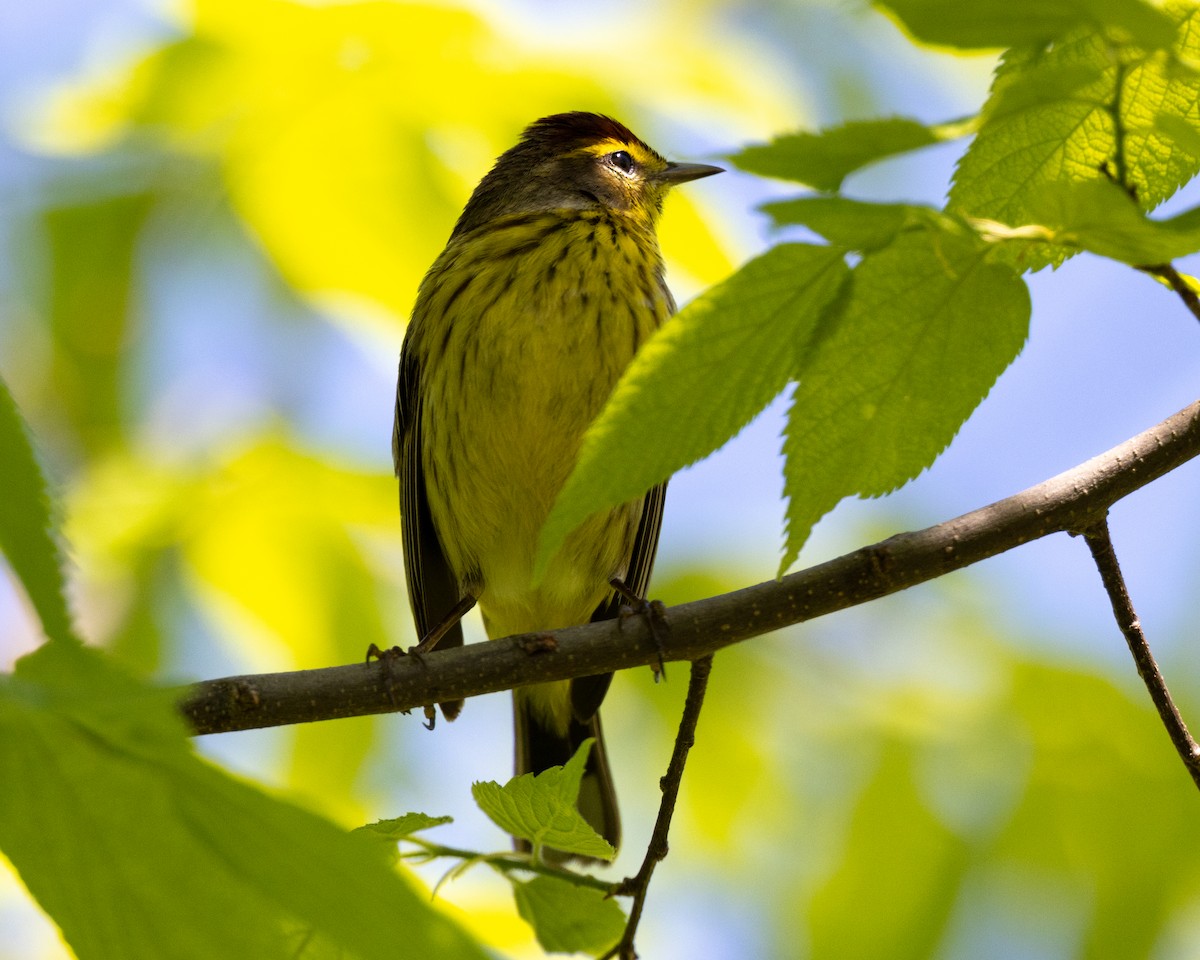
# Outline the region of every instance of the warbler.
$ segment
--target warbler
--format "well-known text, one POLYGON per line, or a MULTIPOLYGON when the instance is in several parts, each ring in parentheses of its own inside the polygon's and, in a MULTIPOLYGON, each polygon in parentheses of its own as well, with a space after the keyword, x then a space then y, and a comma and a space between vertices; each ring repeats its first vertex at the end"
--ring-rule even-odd
MULTIPOLYGON (((625 597, 644 597, 659 536, 666 484, 639 499, 593 516, 571 534, 538 584, 531 577, 540 528, 577 459, 581 439, 636 352, 675 310, 655 232, 665 195, 673 185, 722 172, 717 166, 669 162, 619 122, 600 114, 573 112, 543 118, 526 127, 518 143, 501 155, 473 192, 442 252, 421 283, 400 356, 392 450, 400 485, 405 567, 421 650, 462 644, 461 617, 478 602, 489 639, 560 628, 617 616, 625 597)), ((620 843, 620 823, 598 710, 612 677, 608 674, 518 688, 514 693, 516 771, 537 772, 566 762, 586 737, 594 737, 578 803, 582 816, 615 847, 620 843)), ((462 701, 441 705, 448 720, 458 715, 462 701)))

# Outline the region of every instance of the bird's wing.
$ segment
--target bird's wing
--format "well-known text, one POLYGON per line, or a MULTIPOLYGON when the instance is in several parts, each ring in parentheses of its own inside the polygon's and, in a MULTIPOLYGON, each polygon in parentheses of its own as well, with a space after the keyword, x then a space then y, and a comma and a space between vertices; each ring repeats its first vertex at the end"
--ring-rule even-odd
MULTIPOLYGON (((434 524, 427 499, 421 450, 421 396, 419 387, 420 369, 406 339, 399 366, 393 439, 393 455, 396 473, 399 479, 404 559, 408 591, 419 640, 423 639, 459 601, 461 594, 460 586, 448 563, 434 524)), ((439 649, 460 646, 464 643, 461 625, 456 623, 438 642, 439 649)), ((444 714, 451 720, 461 711, 462 701, 441 704, 444 714)))
MULTIPOLYGON (((663 482, 649 491, 643 501, 643 507, 625 580, 626 586, 639 597, 645 599, 657 549, 663 514, 667 484, 663 482)), ((596 713, 606 693, 613 675, 608 673, 573 679, 571 686, 571 700, 573 715, 583 723, 596 713)), ((598 606, 591 617, 592 622, 617 617, 624 600, 620 595, 615 594, 598 606)))

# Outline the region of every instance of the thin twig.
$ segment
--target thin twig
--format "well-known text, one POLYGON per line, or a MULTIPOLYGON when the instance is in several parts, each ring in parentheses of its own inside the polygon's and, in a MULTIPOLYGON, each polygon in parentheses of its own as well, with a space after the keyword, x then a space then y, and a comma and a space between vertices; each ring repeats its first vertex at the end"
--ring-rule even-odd
POLYGON ((1117 559, 1106 520, 1101 520, 1084 531, 1084 535, 1109 597, 1115 617, 1129 647, 1138 671, 1144 682, 1174 745, 1196 785, 1200 789, 1200 747, 1190 733, 1173 700, 1149 646, 1129 596, 1117 559))
POLYGON ((672 633, 659 644, 640 618, 602 622, 545 633, 437 651, 422 659, 403 658, 387 672, 362 664, 204 681, 180 692, 181 708, 194 733, 203 734, 401 711, 428 704, 510 689, 521 685, 603 673, 665 661, 695 660, 723 647, 904 590, 1056 532, 1083 530, 1095 523, 1113 503, 1200 454, 1200 404, 1196 403, 1104 454, 1021 493, 924 530, 899 535, 791 575, 727 594, 678 606, 668 611, 672 633))
POLYGON ((554 878, 576 886, 589 888, 607 893, 612 890, 612 883, 593 876, 540 862, 514 854, 496 854, 482 855, 474 851, 437 844, 411 837, 404 837, 405 841, 415 844, 418 849, 400 854, 402 859, 423 861, 444 857, 485 864, 504 874, 515 872, 526 872, 554 878))
POLYGON ((1170 262, 1165 264, 1145 265, 1136 268, 1141 271, 1165 281, 1180 298, 1193 315, 1200 321, 1200 296, 1195 289, 1176 269, 1170 262))
POLYGON ((688 755, 695 741, 695 731, 703 703, 712 664, 712 655, 700 658, 692 663, 687 694, 672 755, 666 773, 660 782, 663 795, 654 829, 641 867, 636 875, 623 881, 612 891, 616 895, 633 897, 629 917, 623 936, 618 944, 605 954, 602 960, 617 957, 621 960, 637 960, 634 942, 652 875, 658 863, 665 859, 669 850, 668 835, 688 755))

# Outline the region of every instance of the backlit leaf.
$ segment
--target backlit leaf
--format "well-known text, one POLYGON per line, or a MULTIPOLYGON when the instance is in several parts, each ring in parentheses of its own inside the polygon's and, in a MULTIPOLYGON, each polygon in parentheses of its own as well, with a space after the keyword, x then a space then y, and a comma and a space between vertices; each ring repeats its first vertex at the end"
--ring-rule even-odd
POLYGON ((562 767, 553 767, 536 774, 528 773, 512 778, 503 786, 493 781, 474 783, 472 793, 482 810, 502 829, 516 837, 531 841, 536 852, 548 847, 567 853, 609 860, 616 856, 613 847, 596 832, 578 811, 576 804, 588 754, 594 741, 589 739, 582 744, 570 761, 562 767))
POLYGON ((703 458, 735 435, 786 386, 821 318, 839 296, 849 274, 840 248, 784 243, 746 264, 739 272, 687 306, 641 350, 615 390, 605 410, 586 435, 577 466, 560 495, 543 530, 540 554, 543 566, 573 528, 595 511, 635 498, 682 467, 703 458))
MULTIPOLYGON (((958 166, 950 196, 951 211, 1013 225, 1038 222, 1030 193, 1045 183, 1097 181, 1117 176, 1134 190, 1143 209, 1153 209, 1200 170, 1200 153, 1194 152, 1191 139, 1170 134, 1172 123, 1200 129, 1200 80, 1194 72, 1174 66, 1164 55, 1132 58, 1119 69, 1109 40, 1097 29, 1079 30, 1046 50, 1030 48, 1009 51, 996 76, 980 130, 958 166), (1120 128, 1113 120, 1119 102, 1120 128)), ((1174 52, 1183 59, 1195 59, 1200 52, 1200 13, 1194 5, 1176 3, 1165 8, 1181 26, 1174 52)), ((1023 267, 1060 263, 1070 251, 1050 247, 1021 254, 1023 267)))
POLYGON ((967 232, 913 231, 879 252, 866 255, 854 272, 850 304, 803 365, 789 415, 785 446, 785 492, 789 499, 787 541, 782 569, 791 566, 814 523, 846 495, 877 496, 894 490, 929 466, 1019 351, 1026 338, 1030 307, 1027 289, 1010 269, 988 261, 987 246, 967 232))

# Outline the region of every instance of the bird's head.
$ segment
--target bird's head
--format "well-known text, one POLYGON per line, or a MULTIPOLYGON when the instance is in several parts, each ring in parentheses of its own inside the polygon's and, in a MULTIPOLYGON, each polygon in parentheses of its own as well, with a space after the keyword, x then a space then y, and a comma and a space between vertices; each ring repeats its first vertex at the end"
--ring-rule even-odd
POLYGON ((500 216, 561 210, 606 210, 631 217, 645 223, 653 223, 661 211, 664 196, 671 186, 721 172, 720 167, 698 164, 669 162, 617 120, 601 115, 579 111, 545 117, 526 128, 518 144, 502 154, 474 192, 454 231, 461 234, 500 216))

